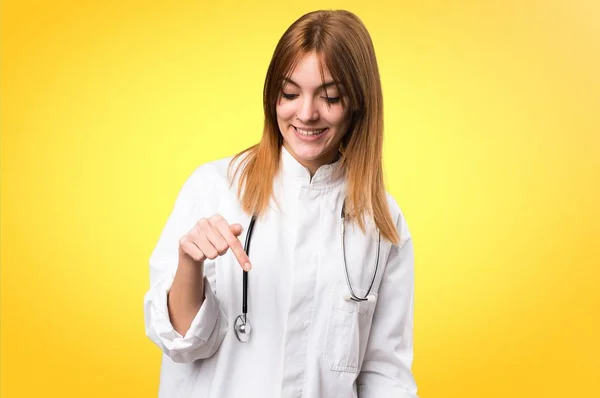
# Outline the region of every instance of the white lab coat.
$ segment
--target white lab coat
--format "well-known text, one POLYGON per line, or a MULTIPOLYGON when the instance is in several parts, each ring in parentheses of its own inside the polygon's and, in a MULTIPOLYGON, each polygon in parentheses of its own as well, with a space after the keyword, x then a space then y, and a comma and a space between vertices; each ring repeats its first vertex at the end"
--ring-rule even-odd
MULTIPOLYGON (((173 280, 178 260, 178 242, 200 218, 219 213, 230 223, 241 223, 245 228, 239 239, 244 242, 250 217, 241 210, 236 197, 237 183, 230 188, 227 177, 228 158, 204 164, 196 169, 183 185, 156 247, 150 258, 150 287, 144 298, 145 327, 147 335, 163 352, 159 397, 243 398, 351 398, 416 398, 416 386, 411 370, 413 355, 413 246, 409 231, 401 211, 392 197, 387 195, 390 210, 401 236, 400 245, 394 246, 382 238, 378 272, 372 291, 377 298, 374 303, 346 301, 341 297, 347 288, 341 253, 340 214, 346 191, 346 181, 333 172, 339 168, 339 162, 320 167, 311 180, 309 172, 283 148, 281 170, 273 185, 277 203, 273 201, 264 218, 259 218, 254 227, 250 247, 250 258, 253 267, 248 276, 248 318, 253 328, 250 342, 239 343, 232 328, 235 318, 241 313, 242 293, 242 270, 231 252, 205 263, 205 300, 184 337, 175 331, 169 319, 166 299, 173 280)), ((346 224, 346 259, 353 289, 357 295, 364 295, 372 277, 377 246, 376 234, 372 222, 365 237, 358 227, 346 224)))

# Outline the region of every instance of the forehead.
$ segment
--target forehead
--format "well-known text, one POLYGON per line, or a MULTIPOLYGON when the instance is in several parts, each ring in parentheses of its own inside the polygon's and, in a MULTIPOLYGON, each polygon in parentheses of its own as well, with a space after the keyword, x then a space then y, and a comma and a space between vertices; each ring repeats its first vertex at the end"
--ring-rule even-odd
MULTIPOLYGON (((305 88, 317 88, 333 80, 330 72, 327 66, 315 52, 311 52, 300 57, 295 67, 289 75, 289 79, 290 79, 299 86, 305 88)), ((289 83, 290 82, 284 80, 284 84, 289 83)))

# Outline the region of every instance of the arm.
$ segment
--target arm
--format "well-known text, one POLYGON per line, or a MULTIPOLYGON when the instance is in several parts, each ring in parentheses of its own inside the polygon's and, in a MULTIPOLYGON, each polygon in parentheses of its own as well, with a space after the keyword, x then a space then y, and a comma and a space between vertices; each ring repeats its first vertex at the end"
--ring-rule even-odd
POLYGON ((144 313, 146 334, 157 346, 175 362, 189 362, 212 356, 217 350, 227 331, 227 320, 214 291, 215 282, 214 261, 205 260, 203 266, 192 269, 189 264, 179 264, 179 241, 194 225, 205 211, 201 208, 208 206, 210 185, 205 170, 201 166, 185 182, 175 202, 174 207, 159 238, 158 242, 150 258, 150 287, 144 298, 144 313), (174 323, 183 334, 174 329, 174 323), (171 318, 175 314, 177 322, 171 318))
POLYGON ((414 257, 412 240, 406 224, 401 214, 398 229, 401 235, 400 245, 392 247, 388 258, 384 275, 380 287, 369 340, 361 370, 357 380, 358 396, 362 398, 385 397, 416 398, 416 384, 411 369, 413 357, 413 308, 414 286, 414 257))
POLYGON ((172 325, 177 332, 181 335, 185 335, 189 329, 193 319, 200 309, 205 298, 204 287, 204 262, 195 262, 183 253, 180 248, 177 268, 171 288, 167 295, 167 304, 172 325))

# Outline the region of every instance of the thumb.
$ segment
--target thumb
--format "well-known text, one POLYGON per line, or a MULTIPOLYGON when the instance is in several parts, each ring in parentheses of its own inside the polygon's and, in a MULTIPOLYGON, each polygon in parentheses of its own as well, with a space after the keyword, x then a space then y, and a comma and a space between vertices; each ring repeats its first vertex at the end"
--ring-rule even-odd
POLYGON ((238 236, 242 233, 243 229, 242 225, 238 223, 236 223, 229 226, 232 233, 236 236, 238 236))

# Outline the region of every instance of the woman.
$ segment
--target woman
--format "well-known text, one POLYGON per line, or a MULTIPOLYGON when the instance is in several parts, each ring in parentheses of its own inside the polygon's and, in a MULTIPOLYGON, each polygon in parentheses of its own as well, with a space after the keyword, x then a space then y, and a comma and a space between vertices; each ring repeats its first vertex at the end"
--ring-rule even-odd
POLYGON ((416 386, 412 375, 413 271, 413 245, 403 215, 393 198, 384 191, 382 164, 383 117, 381 84, 372 42, 361 20, 347 11, 319 11, 302 16, 284 33, 277 46, 268 70, 264 88, 265 127, 260 143, 231 158, 211 162, 198 167, 183 186, 150 260, 151 286, 145 297, 146 334, 164 351, 159 392, 160 397, 416 397, 416 386), (247 270, 247 318, 241 315, 243 296, 242 277, 247 270), (246 256, 241 242, 246 240, 252 215, 257 216, 246 256))

